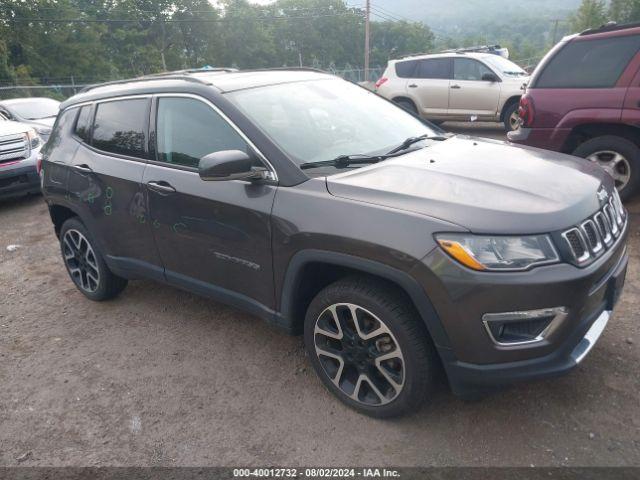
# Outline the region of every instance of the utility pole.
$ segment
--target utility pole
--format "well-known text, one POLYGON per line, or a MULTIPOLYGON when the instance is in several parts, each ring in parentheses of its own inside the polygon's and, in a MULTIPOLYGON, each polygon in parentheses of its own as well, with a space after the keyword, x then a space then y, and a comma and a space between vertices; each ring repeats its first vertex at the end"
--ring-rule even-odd
POLYGON ((370 46, 370 0, 366 0, 365 23, 365 47, 364 70, 364 80, 365 82, 369 81, 369 68, 370 46))
POLYGON ((554 25, 552 37, 552 45, 555 45, 556 43, 556 39, 559 22, 560 21, 559 19, 555 19, 554 21, 554 25))

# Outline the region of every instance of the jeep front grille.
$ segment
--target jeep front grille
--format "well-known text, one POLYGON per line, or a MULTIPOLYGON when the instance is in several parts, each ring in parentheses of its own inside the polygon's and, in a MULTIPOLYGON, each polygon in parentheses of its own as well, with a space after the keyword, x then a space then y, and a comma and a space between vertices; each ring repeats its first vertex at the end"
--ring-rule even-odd
POLYGON ((0 137, 0 164, 28 158, 30 154, 30 149, 28 140, 25 134, 19 134, 0 137))
POLYGON ((616 192, 602 208, 591 217, 585 220, 578 226, 569 229, 562 233, 562 237, 574 261, 579 265, 583 265, 598 257, 612 247, 624 230, 627 219, 627 215, 616 192))

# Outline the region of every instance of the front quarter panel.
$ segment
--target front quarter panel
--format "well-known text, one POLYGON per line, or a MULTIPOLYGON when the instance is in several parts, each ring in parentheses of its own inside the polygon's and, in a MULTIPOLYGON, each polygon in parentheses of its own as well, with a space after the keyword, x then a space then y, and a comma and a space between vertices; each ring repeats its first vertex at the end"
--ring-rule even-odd
MULTIPOLYGON (((423 215, 364 202, 335 197, 328 192, 324 178, 316 178, 295 187, 281 188, 277 191, 272 215, 273 229, 274 273, 277 300, 282 300, 283 286, 293 257, 301 252, 312 251, 332 252, 384 266, 397 272, 407 274, 425 255, 437 246, 432 234, 439 231, 463 231, 462 227, 423 215)), ((281 301, 277 309, 283 309, 281 301)))

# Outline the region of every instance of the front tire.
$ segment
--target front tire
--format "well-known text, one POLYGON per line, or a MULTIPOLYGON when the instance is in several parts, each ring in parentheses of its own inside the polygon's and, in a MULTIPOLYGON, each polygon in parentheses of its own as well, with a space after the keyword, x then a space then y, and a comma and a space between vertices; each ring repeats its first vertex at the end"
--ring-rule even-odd
POLYGON ((326 387, 348 406, 369 416, 380 418, 393 417, 413 411, 423 402, 436 383, 437 361, 436 354, 424 324, 403 294, 384 282, 366 277, 349 277, 328 286, 317 295, 311 303, 306 314, 304 329, 304 341, 314 369, 326 387))
POLYGON ((106 264, 101 253, 89 232, 79 218, 75 217, 65 221, 60 230, 60 242, 63 259, 70 277, 80 292, 90 299, 96 301, 102 301, 112 299, 122 292, 127 285, 127 280, 112 273, 106 264))
POLYGON ((598 164, 613 177, 622 201, 628 200, 640 186, 640 148, 634 143, 624 138, 611 135, 607 135, 593 138, 583 143, 572 153, 598 164))

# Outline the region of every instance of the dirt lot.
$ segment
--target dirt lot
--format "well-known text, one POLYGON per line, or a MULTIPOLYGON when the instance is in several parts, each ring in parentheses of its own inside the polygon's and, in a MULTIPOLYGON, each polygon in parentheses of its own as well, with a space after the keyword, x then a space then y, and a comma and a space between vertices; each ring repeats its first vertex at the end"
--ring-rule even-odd
POLYGON ((310 368, 299 338, 287 337, 251 316, 194 295, 146 281, 133 282, 118 300, 100 304, 87 301, 68 280, 42 198, 29 198, 0 204, 0 455, 0 465, 322 465, 436 465, 549 466, 640 465, 640 323, 640 198, 628 205, 632 214, 631 259, 625 293, 614 317, 596 348, 577 370, 559 379, 517 386, 476 403, 461 402, 443 388, 417 415, 399 420, 377 421, 359 415, 344 407, 325 390, 310 368))

